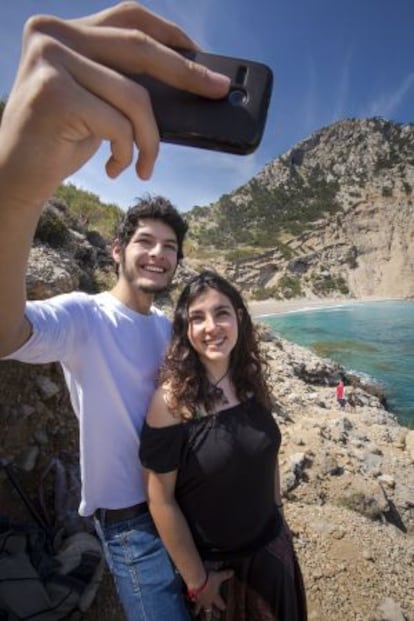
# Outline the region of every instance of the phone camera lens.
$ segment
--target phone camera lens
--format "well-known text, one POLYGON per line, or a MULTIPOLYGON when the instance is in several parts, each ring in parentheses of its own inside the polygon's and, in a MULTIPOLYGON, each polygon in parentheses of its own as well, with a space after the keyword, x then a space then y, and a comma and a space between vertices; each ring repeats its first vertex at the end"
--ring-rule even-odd
POLYGON ((231 90, 228 96, 228 98, 231 104, 235 106, 239 106, 245 104, 247 101, 247 94, 244 90, 239 88, 234 88, 236 89, 231 90))

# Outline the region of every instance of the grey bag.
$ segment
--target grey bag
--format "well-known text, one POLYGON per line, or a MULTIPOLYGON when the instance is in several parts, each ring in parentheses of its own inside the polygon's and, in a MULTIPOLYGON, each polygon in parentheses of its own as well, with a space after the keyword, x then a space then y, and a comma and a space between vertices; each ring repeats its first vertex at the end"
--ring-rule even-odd
MULTIPOLYGON (((67 533, 69 529, 62 528, 61 520, 56 520, 55 528, 48 527, 48 516, 41 515, 31 503, 9 466, 4 466, 11 481, 35 519, 36 524, 11 524, 5 517, 0 523, 0 621, 57 621, 76 611, 79 618, 90 606, 95 596, 104 571, 104 562, 100 544, 95 535, 81 530, 72 534, 67 533)), ((72 533, 75 520, 71 520, 72 533)))

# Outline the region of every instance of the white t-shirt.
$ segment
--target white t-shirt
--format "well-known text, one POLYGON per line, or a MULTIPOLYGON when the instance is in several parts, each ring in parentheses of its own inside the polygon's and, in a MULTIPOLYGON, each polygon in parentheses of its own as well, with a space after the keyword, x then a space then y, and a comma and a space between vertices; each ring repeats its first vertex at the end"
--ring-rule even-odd
POLYGON ((107 291, 93 296, 78 291, 46 300, 26 303, 26 315, 33 327, 33 335, 22 347, 6 358, 32 363, 61 362, 74 411, 79 420, 82 496, 79 511, 81 515, 91 515, 98 508, 121 508, 130 506, 145 499, 142 471, 138 456, 140 431, 155 387, 157 373, 170 336, 170 320, 154 306, 148 316, 132 311, 107 291))

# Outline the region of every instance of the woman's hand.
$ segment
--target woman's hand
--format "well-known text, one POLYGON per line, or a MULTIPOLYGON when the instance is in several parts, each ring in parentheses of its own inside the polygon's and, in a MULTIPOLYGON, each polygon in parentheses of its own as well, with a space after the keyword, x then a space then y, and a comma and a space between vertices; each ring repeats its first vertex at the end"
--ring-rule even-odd
POLYGON ((208 580, 206 585, 202 592, 197 596, 195 608, 195 613, 198 614, 203 610, 206 614, 207 618, 214 607, 221 611, 225 611, 226 605, 220 592, 222 584, 231 578, 234 574, 233 570, 223 570, 219 571, 210 571, 208 575, 208 580))

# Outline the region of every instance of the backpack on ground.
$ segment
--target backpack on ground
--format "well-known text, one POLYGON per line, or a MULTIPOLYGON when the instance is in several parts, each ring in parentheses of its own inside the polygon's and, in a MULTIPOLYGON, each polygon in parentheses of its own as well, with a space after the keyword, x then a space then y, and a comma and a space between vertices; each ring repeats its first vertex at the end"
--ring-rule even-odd
MULTIPOLYGON (((2 464, 11 482, 31 514, 34 522, 14 524, 6 516, 0 517, 0 621, 56 621, 74 614, 73 618, 80 619, 93 601, 103 574, 104 564, 100 543, 95 535, 90 532, 88 521, 77 524, 77 518, 68 511, 66 515, 69 520, 70 528, 62 526, 65 521, 64 512, 55 506, 53 512, 59 518, 52 520, 50 512, 46 515, 33 504, 18 481, 15 473, 10 465, 2 464)), ((62 474, 64 467, 60 461, 58 467, 54 461, 55 471, 60 473, 60 498, 68 501, 64 488, 62 474)), ((54 471, 49 467, 47 474, 54 471)), ((56 488, 54 494, 56 505, 56 488)))

